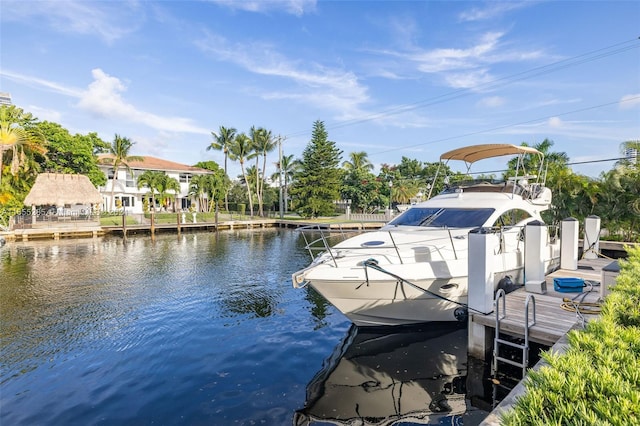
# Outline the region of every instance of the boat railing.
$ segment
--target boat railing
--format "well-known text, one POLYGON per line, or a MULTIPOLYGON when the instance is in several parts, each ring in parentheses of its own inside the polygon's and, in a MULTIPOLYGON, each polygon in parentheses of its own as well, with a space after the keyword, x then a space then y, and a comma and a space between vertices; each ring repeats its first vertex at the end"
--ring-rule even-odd
POLYGON ((461 180, 448 184, 442 192, 442 194, 461 192, 491 192, 506 193, 520 196, 524 199, 534 199, 544 190, 544 185, 539 182, 537 175, 523 175, 506 178, 506 180, 502 179, 469 179, 461 180))
POLYGON ((313 261, 321 254, 325 252, 329 253, 335 264, 335 258, 332 248, 333 242, 340 242, 345 240, 355 234, 367 232, 364 226, 353 228, 351 223, 349 229, 341 224, 335 224, 331 226, 324 224, 319 224, 315 225, 310 225, 298 228, 297 231, 303 236, 305 243, 305 248, 309 253, 313 261), (314 235, 315 234, 319 234, 319 236, 314 235))
MULTIPOLYGON (((367 232, 378 231, 380 229, 370 230, 363 228, 358 229, 348 228, 339 225, 336 227, 329 227, 326 225, 310 225, 296 229, 303 236, 305 243, 305 248, 311 256, 312 260, 316 260, 321 254, 326 253, 331 257, 333 263, 337 268, 337 263, 336 258, 340 257, 339 250, 365 250, 369 252, 377 250, 387 250, 391 247, 387 244, 347 247, 344 246, 337 249, 332 246, 338 243, 344 241, 355 234, 359 234, 367 232)), ((395 240, 392 231, 386 231, 389 236, 391 246, 395 251, 400 264, 404 264, 406 260, 402 258, 400 245, 395 240)), ((445 228, 455 259, 459 259, 458 252, 454 243, 455 236, 452 234, 451 229, 445 228)), ((425 228, 422 232, 437 231, 442 231, 442 228, 430 230, 425 228)))
MULTIPOLYGON (((395 251, 399 263, 403 264, 408 261, 402 257, 401 245, 396 242, 392 231, 386 231, 391 245, 385 244, 349 247, 345 246, 335 249, 335 244, 342 242, 357 234, 375 231, 380 229, 367 229, 362 227, 354 229, 352 223, 348 224, 334 224, 330 226, 323 224, 305 226, 298 229, 305 241, 305 248, 310 254, 312 261, 316 260, 321 254, 326 253, 330 256, 333 264, 337 267, 337 259, 343 255, 339 252, 345 250, 370 252, 378 250, 387 250, 391 247, 395 251)), ((486 228, 485 232, 495 233, 498 237, 498 249, 496 254, 505 253, 507 249, 507 233, 517 233, 516 244, 516 249, 523 249, 525 231, 524 226, 517 226, 498 226, 486 228)), ((559 227, 555 225, 547 225, 548 231, 546 245, 555 245, 559 239, 559 227)), ((455 241, 460 235, 454 235, 451 228, 446 229, 450 246, 444 248, 450 248, 455 259, 458 260, 460 247, 456 247, 455 241)), ((418 232, 443 231, 442 227, 437 229, 425 229, 418 232)))

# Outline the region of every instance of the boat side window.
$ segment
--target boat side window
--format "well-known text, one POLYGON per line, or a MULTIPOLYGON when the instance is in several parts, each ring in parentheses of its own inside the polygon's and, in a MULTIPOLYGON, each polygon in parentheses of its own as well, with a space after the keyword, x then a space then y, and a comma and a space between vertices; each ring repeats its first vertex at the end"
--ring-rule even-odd
POLYGON ((511 209, 502 214, 496 221, 493 225, 495 227, 507 227, 514 226, 523 221, 532 217, 530 213, 525 210, 519 209, 511 209))
POLYGON ((491 208, 473 209, 443 208, 427 208, 413 207, 390 222, 389 225, 394 225, 434 227, 462 228, 483 226, 488 218, 492 215, 495 210, 491 208))

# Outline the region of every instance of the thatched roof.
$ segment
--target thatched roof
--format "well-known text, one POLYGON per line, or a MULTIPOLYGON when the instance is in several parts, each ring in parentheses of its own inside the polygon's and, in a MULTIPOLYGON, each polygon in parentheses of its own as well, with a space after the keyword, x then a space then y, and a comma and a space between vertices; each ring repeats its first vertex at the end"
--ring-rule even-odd
POLYGON ((102 198, 99 192, 86 175, 79 175, 48 173, 42 173, 37 176, 36 181, 34 185, 24 201, 25 206, 33 206, 52 205, 59 206, 79 204, 98 204, 102 202, 102 198))

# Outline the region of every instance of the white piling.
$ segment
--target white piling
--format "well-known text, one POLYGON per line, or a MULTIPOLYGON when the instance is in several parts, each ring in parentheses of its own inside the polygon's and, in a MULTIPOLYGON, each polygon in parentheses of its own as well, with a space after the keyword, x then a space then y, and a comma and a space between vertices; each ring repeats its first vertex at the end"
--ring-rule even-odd
POLYGON ((560 268, 567 270, 578 270, 578 248, 579 226, 577 219, 571 217, 563 220, 561 224, 561 240, 560 263, 560 268))
POLYGON ((546 244, 548 236, 548 231, 546 225, 542 222, 538 221, 534 221, 528 223, 525 227, 525 259, 524 270, 525 282, 540 282, 545 281, 545 252, 547 249, 546 244))
POLYGON ((599 247, 600 229, 601 221, 599 216, 592 215, 585 218, 585 227, 583 245, 583 258, 588 259, 598 259, 599 247))
POLYGON ((482 360, 492 349, 492 336, 491 331, 480 325, 471 321, 471 315, 481 312, 489 314, 493 311, 495 284, 494 272, 495 268, 494 249, 499 246, 499 237, 486 228, 479 228, 471 231, 468 238, 468 304, 469 308, 468 347, 469 354, 482 360))

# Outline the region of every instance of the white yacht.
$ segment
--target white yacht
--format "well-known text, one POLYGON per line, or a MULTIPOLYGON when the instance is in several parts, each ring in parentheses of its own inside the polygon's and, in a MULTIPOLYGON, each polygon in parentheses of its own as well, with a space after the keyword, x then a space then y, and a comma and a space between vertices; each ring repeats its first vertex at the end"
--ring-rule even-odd
MULTIPOLYGON (((524 263, 524 226, 531 221, 542 221, 540 213, 551 206, 551 191, 544 186, 543 169, 544 155, 534 148, 507 144, 486 144, 464 147, 450 151, 440 156, 441 164, 446 164, 451 160, 465 161, 468 175, 471 167, 476 161, 501 156, 517 156, 516 175, 502 182, 490 180, 474 180, 448 185, 442 193, 421 203, 415 204, 377 231, 362 233, 331 246, 327 242, 324 232, 319 238, 324 251, 314 258, 311 265, 291 275, 294 287, 310 285, 319 293, 358 326, 378 326, 412 324, 421 322, 462 320, 466 317, 468 260, 468 233, 475 228, 489 228, 500 235, 493 254, 500 257, 501 269, 495 276, 496 284, 507 277, 514 283, 521 283, 524 263), (526 174, 523 169, 525 155, 539 156, 537 175, 526 174)), ((550 271, 557 267, 559 260, 559 241, 549 240, 545 260, 545 268, 550 271)))

